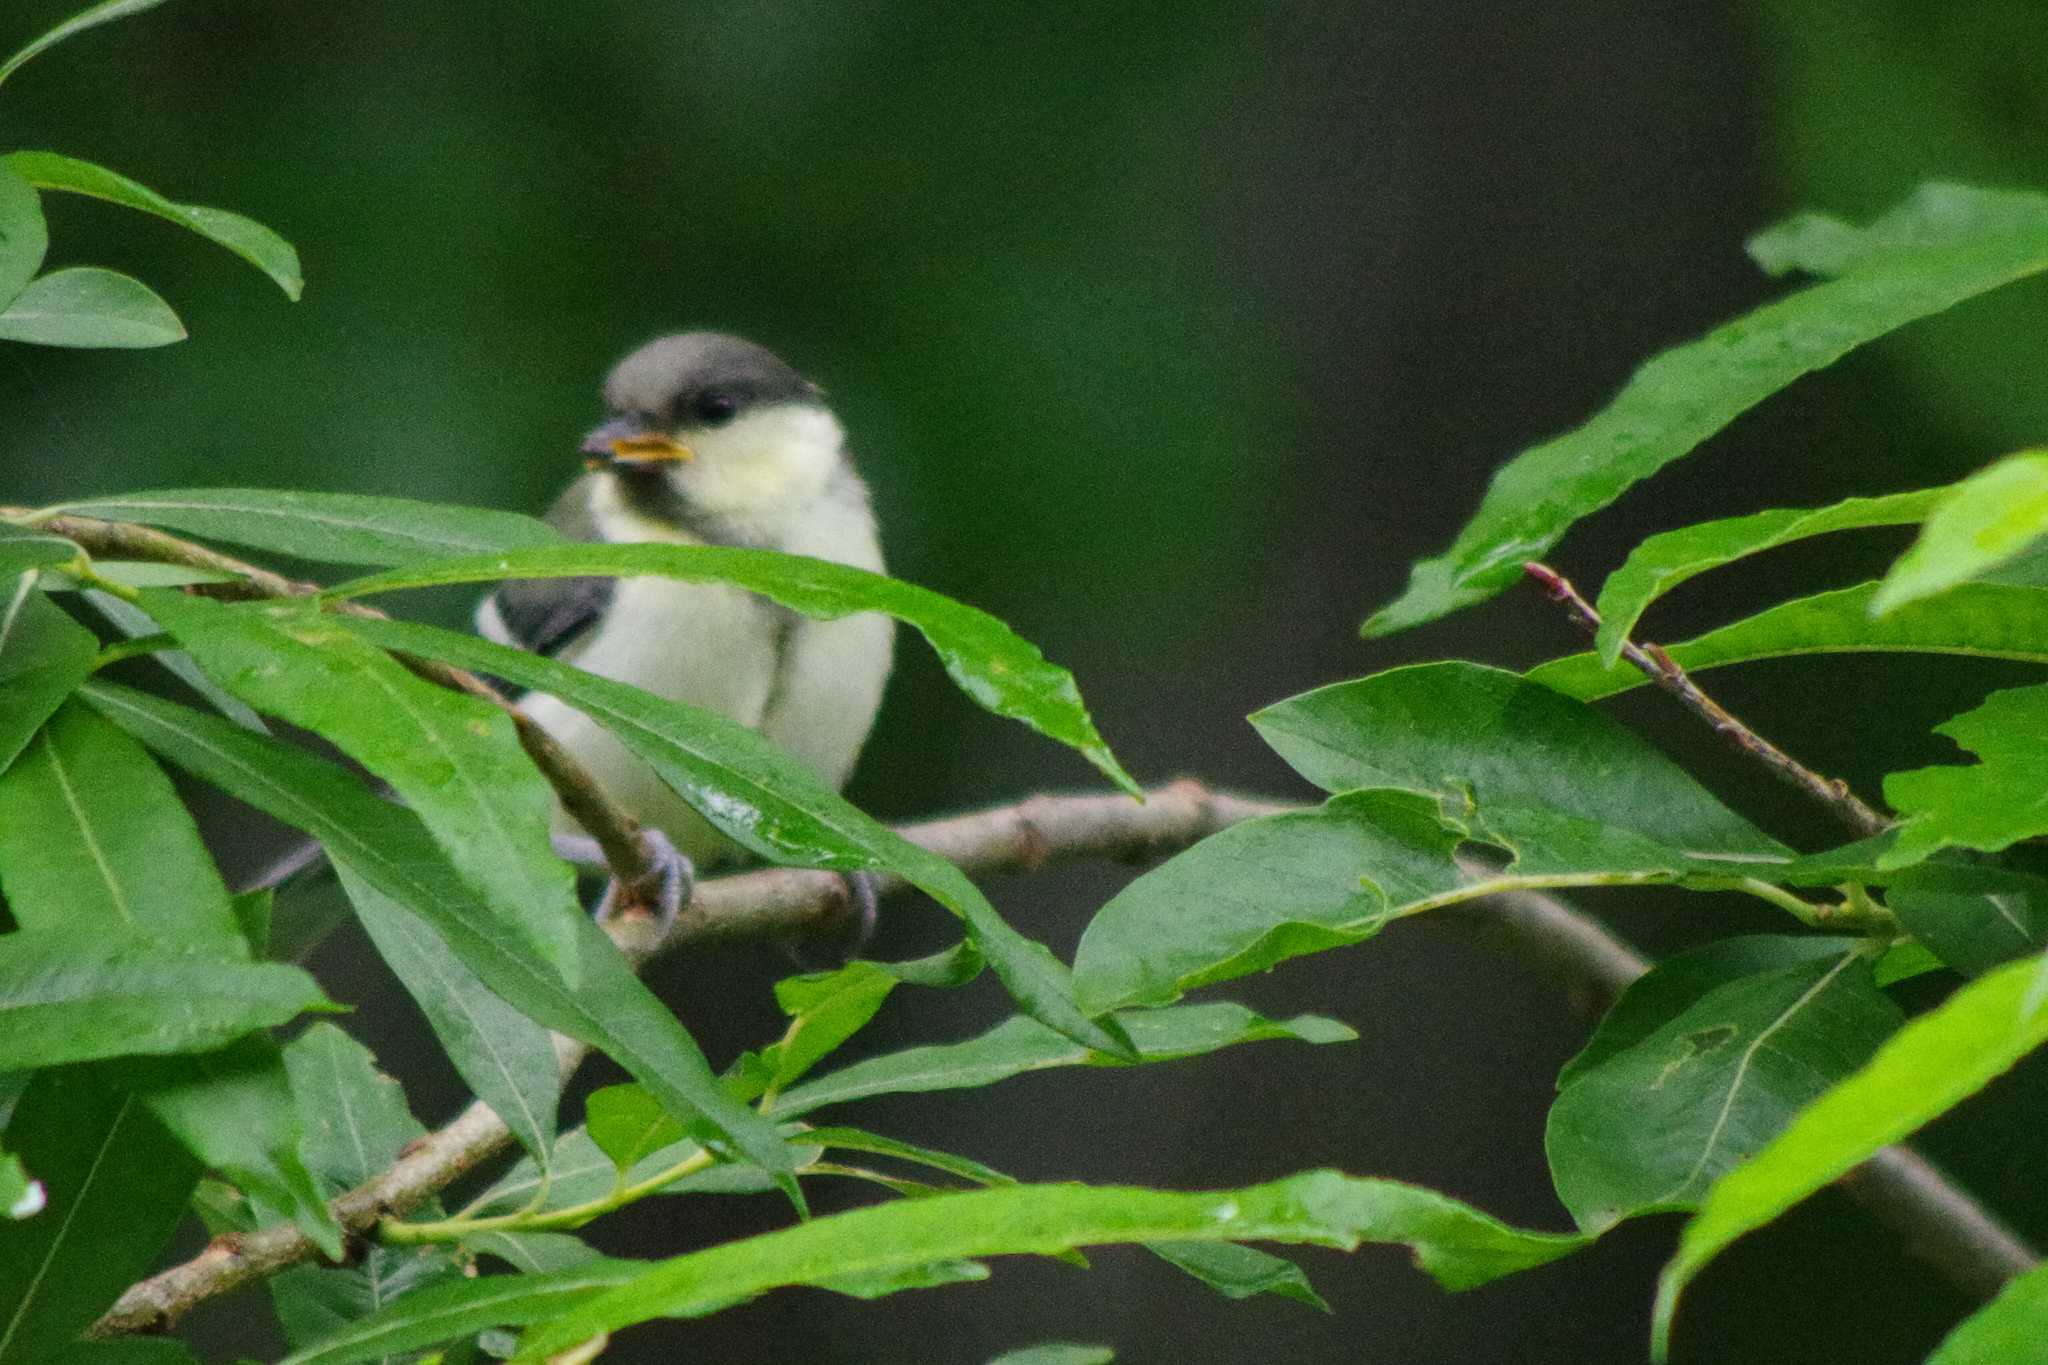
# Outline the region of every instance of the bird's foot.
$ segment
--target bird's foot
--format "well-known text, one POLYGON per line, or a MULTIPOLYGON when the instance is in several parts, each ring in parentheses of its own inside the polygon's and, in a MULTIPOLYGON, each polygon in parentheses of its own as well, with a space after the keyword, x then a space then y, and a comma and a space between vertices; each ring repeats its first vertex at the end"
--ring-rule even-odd
MULTIPOLYGON (((648 916, 654 920, 658 936, 666 936, 692 895, 695 882, 695 865, 662 832, 652 828, 642 828, 641 837, 650 868, 648 875, 636 884, 628 884, 612 877, 592 913, 600 923, 623 916, 648 916)), ((588 836, 555 834, 552 841, 558 856, 581 866, 605 867, 605 861, 599 844, 588 836)))
POLYGON ((844 898, 816 928, 787 940, 786 949, 791 959, 806 970, 831 970, 844 965, 859 955, 872 938, 878 918, 878 881, 872 872, 856 871, 839 874, 845 890, 844 898))

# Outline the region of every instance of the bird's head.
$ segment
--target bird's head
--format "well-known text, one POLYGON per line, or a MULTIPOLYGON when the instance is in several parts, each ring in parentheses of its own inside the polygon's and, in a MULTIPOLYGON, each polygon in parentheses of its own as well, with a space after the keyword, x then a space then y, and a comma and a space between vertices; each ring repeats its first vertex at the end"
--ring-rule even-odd
POLYGON ((614 366, 603 387, 610 418, 589 434, 582 449, 590 469, 619 482, 630 500, 641 505, 673 499, 698 514, 746 518, 811 501, 824 493, 843 463, 843 430, 824 402, 821 390, 763 347, 729 334, 694 332, 661 338, 638 349, 614 366))

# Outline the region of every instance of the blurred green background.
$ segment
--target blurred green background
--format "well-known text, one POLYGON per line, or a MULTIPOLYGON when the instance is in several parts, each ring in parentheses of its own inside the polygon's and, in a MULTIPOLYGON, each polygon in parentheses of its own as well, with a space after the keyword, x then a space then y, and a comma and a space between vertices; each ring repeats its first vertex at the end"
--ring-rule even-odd
MULTIPOLYGON (((1402 661, 1451 654, 1521 665, 1576 643, 1532 593, 1389 642, 1358 641, 1356 622, 1452 536, 1501 459, 1584 418, 1644 357, 1776 292, 1741 256, 1742 237, 1797 205, 1868 215, 1928 177, 2048 184, 2048 11, 2033 0, 1826 0, 1650 6, 1426 0, 1343 5, 826 3, 277 4, 275 0, 181 0, 49 54, 0 90, 0 147, 48 147, 108 164, 172 196, 248 212, 296 241, 310 286, 290 307, 255 273, 172 227, 83 200, 52 199, 53 264, 107 263, 157 284, 194 332, 167 352, 78 354, 0 347, 0 502, 199 483, 341 488, 536 510, 573 471, 604 368, 650 335, 710 325, 761 339, 828 386, 877 496, 894 571, 999 613, 1077 672, 1104 730, 1136 773, 1306 795, 1240 720, 1263 701, 1402 661)), ((988 1093, 873 1102, 847 1119, 969 1153, 1022 1176, 1211 1185, 1324 1165, 1433 1183, 1516 1222, 1562 1226, 1540 1157, 1551 1078, 1585 1031, 1553 983, 1438 930, 1420 926, 1232 988, 1268 1013, 1322 1010, 1362 1030, 1348 1048, 1261 1047, 1171 1067, 1025 1078, 988 1093)), ((1388 1251, 1302 1257, 1336 1316, 1271 1299, 1230 1305, 1142 1255, 1105 1251, 1093 1270, 1009 1263, 989 1283, 863 1305, 808 1290, 625 1338, 606 1359, 966 1362, 1046 1338, 1112 1343, 1128 1361, 1642 1360, 1651 1282, 1676 1224, 1652 1219, 1548 1269, 1450 1300, 1388 1251)), ((1798 386, 1572 537, 1556 561, 1590 586, 1645 531, 1707 516, 1948 479, 2048 431, 2048 294, 2024 286, 1927 324, 1798 386)), ((1684 1360, 1917 1360, 1966 1306, 1846 1202, 1829 1195, 1730 1254, 1694 1289, 1678 1333, 1684 1360)), ((1801 754, 1874 793, 1880 773, 1953 753, 1925 731, 2011 671, 1861 660, 1762 667, 1724 680, 1724 699, 1801 754)), ((853 796, 894 818, 1091 784, 1080 761, 977 713, 910 639, 853 796)), ((2037 1238, 2048 1238, 2038 1066, 2023 1069, 1930 1134, 1927 1146, 2037 1238)), ((430 1121, 451 1112, 460 1091, 360 939, 344 931, 313 962, 430 1121)), ((1672 639, 1789 591, 1866 576, 1899 542, 1876 535, 1790 551, 1686 587, 1645 628, 1672 639)), ((665 965, 656 982, 721 1061, 771 1025, 765 986, 787 963, 765 948, 665 965)), ((1641 696, 1621 709, 1748 811, 1794 839, 1833 834, 1641 696)), ((996 885, 1005 912, 1064 951, 1125 873, 1093 867, 996 885)), ((641 1255, 724 1237, 784 1216, 773 1202, 643 1206, 598 1241, 641 1255)), ((1655 952, 1762 918, 1713 899, 1635 896, 1594 906, 1655 952)), ((971 1033, 1003 1012, 990 984, 895 1001, 860 1050, 971 1033)), ((204 1311, 197 1328, 219 1353, 275 1350, 256 1297, 204 1311)), ((55 22, 75 0, 13 0, 0 15, 0 50, 55 22)), ((942 942, 936 910, 892 905, 880 952, 942 942)), ((236 860, 261 852, 237 812, 207 811, 236 860)))

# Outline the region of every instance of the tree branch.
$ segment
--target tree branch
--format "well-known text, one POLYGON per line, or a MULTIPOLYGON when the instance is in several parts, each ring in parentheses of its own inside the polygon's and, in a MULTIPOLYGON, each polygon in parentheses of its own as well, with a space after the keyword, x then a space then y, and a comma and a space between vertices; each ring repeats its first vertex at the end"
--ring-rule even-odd
MULTIPOLYGON (((1141 806, 1122 796, 1038 796, 1017 804, 905 827, 901 834, 972 872, 1025 871, 1088 856, 1140 861, 1182 848, 1241 820, 1292 808, 1210 791, 1197 781, 1183 781, 1150 792, 1141 806)), ((1971 1198, 1908 1149, 1893 1147, 1844 1177, 1842 1185, 1958 1288, 1982 1299, 2035 1262, 2034 1253, 1971 1198)), ((1595 1016, 1649 966, 1646 961, 1588 917, 1538 893, 1510 893, 1423 917, 1468 928, 1483 941, 1564 981, 1582 1012, 1595 1016)), ((628 916, 606 926, 636 967, 661 952, 708 940, 808 932, 844 911, 845 885, 837 874, 794 869, 767 869, 699 882, 690 905, 663 936, 650 916, 628 916)), ((216 1241, 193 1259, 133 1286, 93 1328, 94 1336, 164 1329, 198 1303, 318 1254, 295 1226, 280 1225, 216 1241)), ((511 1142, 505 1125, 479 1101, 441 1129, 412 1145, 387 1172, 333 1202, 337 1219, 354 1237, 368 1234, 380 1218, 406 1213, 511 1142)), ((587 1049, 557 1037, 557 1059, 565 1077, 579 1065, 587 1049)))
MULTIPOLYGON (((1775 776, 1813 799, 1859 836, 1871 837, 1892 827, 1892 821, 1857 797, 1844 781, 1823 776, 1805 766, 1745 724, 1705 693, 1663 647, 1654 644, 1640 645, 1624 639, 1621 656, 1706 723, 1733 748, 1762 765, 1775 776)), ((1601 617, 1568 580, 1547 566, 1533 561, 1523 564, 1525 573, 1543 587, 1552 600, 1564 605, 1572 622, 1591 638, 1601 626, 1601 617)))

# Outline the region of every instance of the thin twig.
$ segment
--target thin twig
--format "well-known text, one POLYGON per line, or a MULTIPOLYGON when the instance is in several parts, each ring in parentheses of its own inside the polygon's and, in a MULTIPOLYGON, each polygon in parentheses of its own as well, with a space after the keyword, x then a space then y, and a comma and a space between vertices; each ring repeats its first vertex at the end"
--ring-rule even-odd
MULTIPOLYGON (((1039 796, 1021 803, 906 827, 900 833, 973 873, 1028 870, 1090 855, 1140 861, 1178 850, 1238 821, 1293 808, 1214 792, 1185 780, 1151 792, 1141 806, 1122 796, 1039 796)), ((1961 1190, 1906 1148, 1891 1148, 1844 1177, 1842 1186, 1905 1237, 1908 1246, 1963 1291, 1981 1299, 2035 1263, 2034 1253, 1961 1190)), ((1595 1017, 1649 964, 1588 917, 1540 893, 1513 892, 1439 911, 1422 922, 1451 922, 1565 983, 1582 1012, 1595 1017)), ((838 874, 790 869, 770 869, 701 881, 690 906, 660 940, 645 916, 606 926, 636 967, 658 953, 709 939, 802 933, 842 912, 845 884, 838 874)), ((279 1225, 216 1242, 197 1257, 132 1287, 93 1329, 95 1336, 164 1329, 196 1304, 318 1254, 296 1226, 279 1225)), ((335 1216, 352 1235, 364 1235, 383 1217, 403 1214, 511 1143, 507 1127, 482 1103, 473 1103, 458 1119, 412 1146, 388 1171, 334 1201, 335 1216)), ((587 1051, 567 1039, 555 1039, 563 1076, 573 1072, 587 1051)))
MULTIPOLYGON (((520 744, 558 796, 566 813, 598 843, 610 872, 626 892, 619 904, 652 907, 660 870, 636 820, 605 793, 586 771, 547 733, 480 676, 435 661, 407 659, 406 665, 428 680, 500 707, 510 715, 520 744)), ((59 516, 40 523, 38 530, 68 538, 95 555, 169 563, 231 576, 231 582, 200 586, 205 595, 248 600, 310 597, 322 591, 321 585, 293 579, 151 527, 82 517, 59 516)), ((384 613, 357 603, 338 603, 333 609, 365 618, 384 619, 384 613)), ((23 515, 28 509, 0 506, 0 519, 23 515)))
MULTIPOLYGON (((1776 776, 1812 798, 1859 836, 1870 837, 1888 830, 1893 822, 1855 795, 1844 781, 1823 776, 1802 764, 1726 710, 1704 692, 1662 646, 1624 641, 1620 652, 1625 659, 1698 716, 1731 747, 1763 765, 1776 776)), ((1547 566, 1534 561, 1523 564, 1525 573, 1543 587, 1552 600, 1564 605, 1572 622, 1591 638, 1601 627, 1601 617, 1568 580, 1547 566)))

